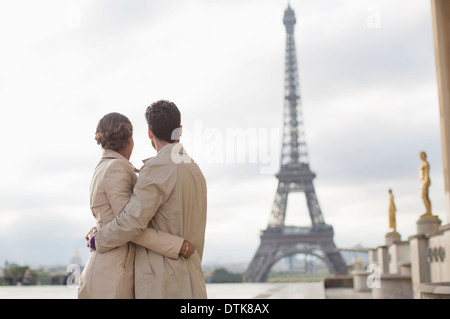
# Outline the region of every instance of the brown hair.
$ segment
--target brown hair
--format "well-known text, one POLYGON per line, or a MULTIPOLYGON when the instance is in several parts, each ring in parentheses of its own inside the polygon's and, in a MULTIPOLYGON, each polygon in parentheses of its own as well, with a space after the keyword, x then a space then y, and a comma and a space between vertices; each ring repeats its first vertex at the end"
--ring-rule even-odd
POLYGON ((95 139, 99 145, 101 145, 103 149, 107 150, 110 149, 115 151, 119 151, 125 147, 128 143, 133 133, 133 127, 129 119, 125 116, 119 113, 114 112, 105 115, 99 122, 96 129, 95 139))
POLYGON ((147 108, 145 116, 149 127, 153 133, 156 137, 169 143, 172 143, 179 139, 180 134, 180 130, 181 116, 180 112, 176 105, 172 102, 165 100, 160 100, 153 103, 147 108))

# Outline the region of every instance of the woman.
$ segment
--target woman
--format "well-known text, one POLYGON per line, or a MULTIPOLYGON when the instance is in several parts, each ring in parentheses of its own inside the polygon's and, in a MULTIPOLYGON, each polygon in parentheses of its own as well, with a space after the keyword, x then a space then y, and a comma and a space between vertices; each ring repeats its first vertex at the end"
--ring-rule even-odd
MULTIPOLYGON (((97 126, 95 138, 105 151, 95 170, 90 189, 90 202, 91 210, 97 222, 98 229, 105 225, 121 213, 132 194, 134 185, 137 179, 136 170, 129 161, 134 147, 134 142, 132 137, 133 129, 132 124, 126 116, 118 113, 109 113, 100 120, 97 126)), ((143 246, 150 250, 176 260, 180 254, 187 258, 193 253, 194 249, 192 244, 177 236, 147 228, 142 234, 129 243, 102 254, 93 251, 80 277, 80 286, 77 298, 134 298, 134 272, 135 244, 143 246)))

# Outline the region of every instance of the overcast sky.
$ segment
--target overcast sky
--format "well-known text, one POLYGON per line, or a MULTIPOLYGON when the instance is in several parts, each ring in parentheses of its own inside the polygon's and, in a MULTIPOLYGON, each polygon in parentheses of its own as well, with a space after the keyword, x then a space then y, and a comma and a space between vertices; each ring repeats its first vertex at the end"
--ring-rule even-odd
MULTIPOLYGON (((95 223, 89 207, 89 184, 102 151, 94 139, 95 126, 102 116, 112 111, 128 115, 134 126, 135 150, 130 161, 139 168, 142 159, 156 155, 147 137, 144 111, 150 103, 160 99, 169 99, 177 104, 182 114, 183 133, 182 142, 203 170, 208 184, 208 215, 204 263, 249 262, 258 248, 260 231, 267 226, 277 185, 276 173, 279 162, 283 108, 285 29, 282 21, 287 0, 100 0, 18 1, 0 2, 0 103, 2 114, 0 129, 3 145, 0 168, 0 266, 6 261, 35 266, 69 263, 72 252, 77 249, 85 263, 89 257, 83 236, 95 223)), ((317 174, 314 183, 325 221, 334 227, 336 245, 349 248, 359 243, 367 248, 383 245, 388 226, 389 188, 393 189, 397 210, 397 228, 404 241, 416 231, 416 221, 425 209, 420 197, 419 153, 426 150, 431 168, 430 196, 434 213, 446 223, 437 87, 430 4, 430 0, 290 0, 297 17, 295 34, 300 76, 300 90, 311 169, 317 174)), ((303 194, 289 196, 287 224, 308 225, 308 213, 303 194)))

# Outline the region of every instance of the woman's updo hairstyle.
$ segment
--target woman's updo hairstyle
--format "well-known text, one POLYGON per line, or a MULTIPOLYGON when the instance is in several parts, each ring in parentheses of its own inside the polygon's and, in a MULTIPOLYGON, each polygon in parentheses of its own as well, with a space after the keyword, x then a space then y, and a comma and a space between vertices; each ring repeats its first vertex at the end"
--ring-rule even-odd
POLYGON ((125 116, 119 113, 114 112, 105 115, 99 122, 96 129, 95 139, 99 145, 101 145, 104 150, 113 150, 117 152, 121 150, 128 144, 131 137, 133 133, 133 128, 131 123, 129 119, 125 116))

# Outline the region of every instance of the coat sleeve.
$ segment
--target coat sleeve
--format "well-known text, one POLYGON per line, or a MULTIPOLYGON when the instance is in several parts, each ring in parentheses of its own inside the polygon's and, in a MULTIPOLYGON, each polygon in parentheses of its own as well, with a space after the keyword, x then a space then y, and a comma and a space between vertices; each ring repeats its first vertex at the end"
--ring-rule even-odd
POLYGON ((184 240, 183 238, 147 227, 149 221, 154 214, 153 210, 158 208, 157 203, 160 203, 164 196, 159 195, 155 196, 154 205, 142 205, 136 202, 148 197, 149 193, 161 193, 157 192, 153 182, 147 183, 140 183, 142 186, 133 193, 133 186, 134 182, 133 177, 134 172, 126 170, 117 160, 113 162, 108 169, 104 182, 105 191, 114 214, 116 218, 99 230, 96 239, 96 248, 98 252, 105 252, 131 241, 152 251, 170 258, 177 259, 184 240), (142 212, 148 213, 146 216, 135 216, 142 212))

